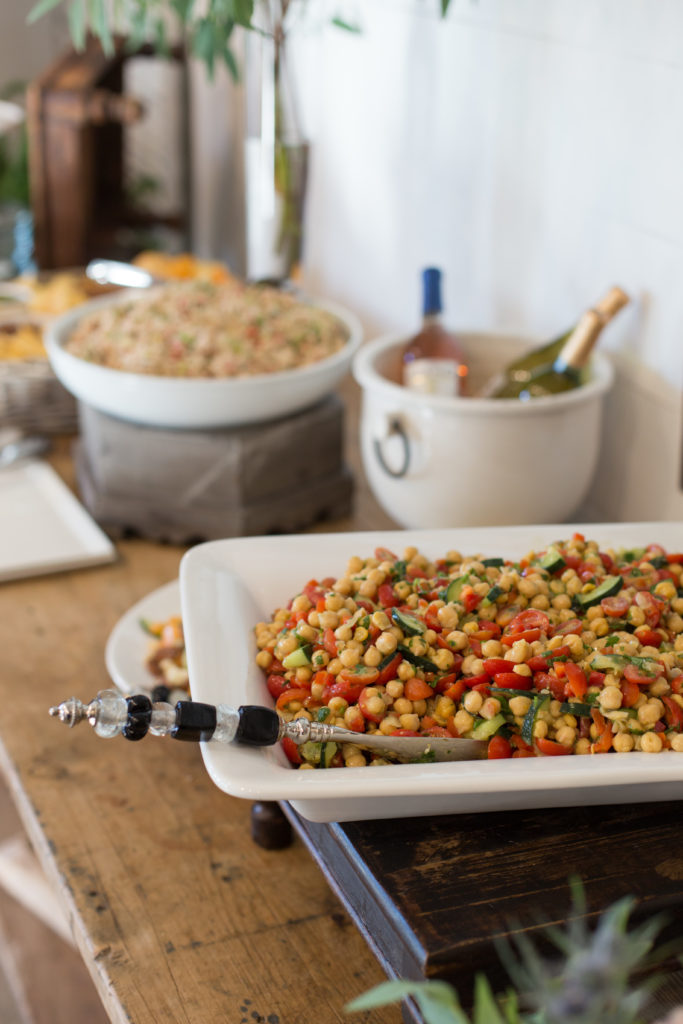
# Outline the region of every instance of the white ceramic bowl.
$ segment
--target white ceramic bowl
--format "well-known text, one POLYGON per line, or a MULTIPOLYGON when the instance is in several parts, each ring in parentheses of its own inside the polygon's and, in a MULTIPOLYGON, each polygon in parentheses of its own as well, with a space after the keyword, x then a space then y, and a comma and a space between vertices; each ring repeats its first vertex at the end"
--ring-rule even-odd
MULTIPOLYGON (((362 390, 360 437, 363 463, 368 482, 379 503, 398 524, 408 528, 430 528, 533 524, 569 521, 587 495, 598 459, 603 399, 614 379, 611 364, 600 353, 593 358, 590 382, 572 391, 528 401, 430 396, 413 392, 396 383, 400 352, 407 339, 389 335, 364 344, 353 360, 353 373, 362 390)), ((508 334, 460 333, 475 379, 485 380, 521 352, 542 343, 537 339, 508 334)))
POLYGON ((77 357, 65 350, 65 342, 80 319, 104 305, 131 301, 131 293, 127 292, 94 300, 70 311, 58 318, 45 331, 45 342, 49 359, 55 374, 67 390, 80 400, 104 413, 132 422, 165 428, 209 429, 261 422, 285 416, 306 408, 333 391, 350 367, 351 361, 362 340, 362 330, 359 320, 352 313, 334 304, 315 300, 311 303, 337 316, 347 326, 349 341, 339 352, 316 363, 297 369, 239 378, 178 378, 131 373, 100 366, 77 357))

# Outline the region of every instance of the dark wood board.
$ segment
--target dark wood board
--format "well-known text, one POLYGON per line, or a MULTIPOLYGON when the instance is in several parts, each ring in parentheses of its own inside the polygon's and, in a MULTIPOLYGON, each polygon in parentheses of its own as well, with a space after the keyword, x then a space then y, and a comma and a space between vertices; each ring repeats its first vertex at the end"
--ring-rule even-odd
MULTIPOLYGON (((465 1004, 470 997, 474 973, 482 970, 499 991, 509 984, 495 945, 516 930, 540 942, 546 924, 565 924, 571 912, 570 878, 580 877, 585 889, 589 918, 593 920, 613 902, 629 894, 637 899, 633 922, 664 911, 669 923, 663 935, 680 941, 683 950, 683 803, 670 802, 599 807, 584 807, 326 824, 309 823, 284 804, 285 811, 390 977, 439 978, 453 983, 465 1004)), ((683 975, 679 975, 678 997, 683 996, 683 975)))

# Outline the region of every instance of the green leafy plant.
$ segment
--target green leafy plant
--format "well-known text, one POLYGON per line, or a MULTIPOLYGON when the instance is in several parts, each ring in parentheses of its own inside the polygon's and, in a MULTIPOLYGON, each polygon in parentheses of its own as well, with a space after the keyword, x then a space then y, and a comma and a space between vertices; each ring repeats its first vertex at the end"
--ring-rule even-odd
MULTIPOLYGON (((138 47, 143 42, 152 40, 161 54, 167 51, 169 19, 174 20, 189 50, 205 64, 211 76, 219 60, 227 65, 234 77, 238 77, 238 66, 230 46, 233 31, 238 27, 274 35, 283 39, 289 16, 310 4, 311 0, 276 0, 275 4, 266 0, 208 0, 207 4, 193 0, 112 0, 61 0, 39 0, 29 14, 29 22, 33 22, 58 6, 66 5, 71 37, 76 49, 83 49, 88 31, 100 39, 105 52, 113 52, 113 32, 124 29, 132 47, 138 47), (265 13, 267 18, 258 17, 265 13)), ((358 31, 356 27, 340 15, 334 15, 332 23, 345 30, 358 31)), ((447 13, 451 0, 437 0, 442 17, 447 13)))
MULTIPOLYGON (((29 206, 28 144, 25 124, 22 123, 0 138, 0 202, 14 202, 25 207, 29 206)), ((0 101, 16 101, 22 98, 25 90, 24 84, 20 82, 10 82, 0 90, 0 101)))
POLYGON ((513 985, 503 994, 495 994, 485 974, 477 974, 475 981, 471 1016, 464 1010, 454 988, 444 981, 389 981, 378 986, 349 1003, 345 1009, 349 1012, 371 1009, 413 997, 427 1024, 592 1024, 641 1024, 647 1001, 666 978, 663 972, 657 972, 656 966, 668 952, 662 948, 655 953, 655 943, 664 922, 660 916, 629 930, 628 924, 636 901, 630 897, 620 900, 605 911, 592 931, 587 923, 584 893, 580 883, 574 883, 572 915, 565 929, 548 927, 544 934, 558 953, 553 956, 542 955, 534 944, 520 932, 507 943, 498 945, 498 952, 513 985))

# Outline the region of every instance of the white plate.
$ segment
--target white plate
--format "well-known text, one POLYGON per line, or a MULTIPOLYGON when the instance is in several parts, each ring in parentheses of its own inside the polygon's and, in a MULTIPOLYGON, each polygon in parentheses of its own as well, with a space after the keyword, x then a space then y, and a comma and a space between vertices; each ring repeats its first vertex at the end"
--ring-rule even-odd
POLYGON ((0 470, 0 582, 78 568, 111 561, 116 558, 116 548, 49 464, 38 460, 28 460, 0 470))
POLYGON ((180 590, 178 581, 174 580, 151 592, 135 604, 119 619, 109 636, 105 649, 105 664, 112 681, 126 695, 149 691, 154 684, 154 679, 144 665, 151 637, 140 626, 140 620, 162 621, 180 613, 180 590))
POLYGON ((164 428, 212 428, 266 421, 291 414, 308 407, 334 390, 349 369, 353 357, 362 340, 361 322, 349 311, 328 302, 310 302, 337 316, 348 328, 349 338, 345 346, 333 355, 316 363, 296 369, 241 378, 195 378, 187 379, 131 373, 100 366, 77 357, 66 351, 63 345, 80 319, 103 306, 132 301, 129 293, 121 293, 94 300, 64 314, 45 327, 45 344, 52 369, 65 388, 77 398, 103 412, 132 422, 164 428))
MULTIPOLYGON (((256 667, 253 626, 298 592, 309 579, 342 574, 350 555, 370 556, 378 545, 400 552, 412 543, 430 557, 440 557, 449 549, 516 558, 580 530, 590 539, 618 548, 657 542, 672 552, 683 550, 683 523, 544 526, 426 531, 398 531, 246 538, 210 542, 191 549, 182 559, 180 571, 181 605, 193 699, 215 704, 271 704, 262 672, 256 667)), ((556 806, 683 798, 683 753, 605 755, 388 766, 320 771, 297 771, 290 768, 279 747, 261 750, 232 745, 202 744, 203 757, 210 776, 221 789, 233 795, 254 800, 288 800, 302 816, 314 821, 350 820, 556 806)))

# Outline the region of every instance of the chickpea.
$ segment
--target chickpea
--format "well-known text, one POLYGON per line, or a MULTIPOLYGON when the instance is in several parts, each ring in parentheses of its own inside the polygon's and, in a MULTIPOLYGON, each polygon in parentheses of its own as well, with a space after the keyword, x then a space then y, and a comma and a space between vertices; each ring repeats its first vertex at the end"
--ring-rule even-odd
POLYGON ((600 705, 603 710, 615 710, 621 707, 623 696, 621 689, 617 686, 609 685, 603 688, 599 695, 598 700, 600 705))
POLYGON ((629 733, 620 731, 613 737, 613 747, 616 752, 621 753, 628 752, 634 749, 634 737, 629 733))
POLYGON ((275 656, 281 663, 286 656, 294 651, 298 646, 297 641, 293 634, 288 634, 280 639, 275 646, 275 656))
POLYGON ((295 631, 302 640, 311 643, 316 641, 318 637, 318 631, 309 624, 302 622, 297 627, 295 631))
POLYGON ((392 624, 392 623, 387 614, 382 610, 376 610, 371 617, 371 621, 374 626, 383 631, 389 628, 392 624))
POLYGON ((463 674, 473 676, 483 674, 483 663, 482 659, 478 658, 474 655, 469 655, 464 658, 461 666, 463 674))
POLYGON ((394 700, 393 711, 400 716, 411 714, 413 713, 413 702, 400 696, 398 699, 394 700))
POLYGON ((519 581, 517 587, 519 593, 528 598, 534 598, 539 592, 538 581, 533 577, 522 577, 519 581))
POLYGON ((480 716, 488 720, 494 718, 500 711, 501 706, 500 701, 496 698, 488 697, 490 698, 485 699, 479 712, 480 716))
POLYGON ((499 657, 502 652, 502 644, 497 640, 491 639, 482 643, 482 653, 485 658, 499 657))
POLYGON ((382 720, 379 725, 379 731, 385 735, 390 735, 397 729, 401 728, 400 719, 395 714, 387 714, 382 720))
POLYGON ((590 743, 588 739, 584 738, 581 738, 576 741, 574 748, 574 755, 585 755, 590 753, 590 743))
POLYGON ((382 659, 382 655, 375 645, 370 645, 365 652, 363 656, 363 663, 369 667, 375 667, 379 665, 382 659))
POLYGON ((679 752, 683 752, 683 733, 675 733, 670 736, 671 747, 673 751, 679 752))
POLYGON ((563 725, 556 731, 555 740, 563 746, 572 747, 576 736, 576 730, 567 725, 563 725))
POLYGON ((318 614, 319 624, 321 629, 336 629, 340 623, 340 618, 338 613, 333 611, 326 611, 318 614))
POLYGON ((531 704, 530 698, 522 696, 509 698, 509 707, 514 716, 522 717, 526 715, 531 704))
POLYGON ((663 703, 655 698, 638 708, 637 714, 639 722, 645 727, 652 726, 658 721, 662 714, 663 710, 663 703))
POLYGON ((451 668, 455 660, 452 652, 440 647, 431 657, 432 662, 442 671, 446 671, 451 668))
POLYGON ((343 716, 349 705, 347 701, 343 698, 338 696, 333 696, 328 702, 328 706, 330 710, 330 713, 336 717, 343 716))
POLYGON ((402 697, 404 689, 404 683, 397 679, 388 681, 385 687, 385 689, 388 695, 395 700, 402 697))
POLYGON ((391 653, 396 650, 397 644, 397 638, 391 631, 385 631, 380 634, 375 641, 375 645, 377 649, 383 656, 391 653))
POLYGON ((360 659, 358 648, 348 646, 339 653, 339 659, 343 668, 353 668, 359 663, 360 659))
POLYGON ((412 731, 419 731, 420 721, 418 714, 401 714, 399 718, 400 724, 400 728, 412 731))
POLYGON ((419 700, 413 702, 413 711, 421 717, 426 714, 427 707, 426 700, 419 700))
POLYGON ((645 752, 652 753, 657 753, 661 751, 663 745, 660 736, 654 730, 643 734, 640 738, 640 749, 645 752))
POLYGON ((512 672, 523 677, 529 677, 532 675, 532 671, 530 667, 525 663, 515 664, 512 672))
POLYGON ((453 651, 459 651, 464 649, 468 643, 468 639, 466 633, 460 630, 454 630, 447 635, 446 639, 449 646, 453 651))
POLYGON ((267 670, 272 663, 273 657, 270 651, 266 650, 260 650, 256 657, 256 662, 260 668, 267 670))
POLYGON ((571 599, 567 593, 560 593, 551 600, 552 607, 558 610, 563 609, 567 609, 571 607, 571 599))
POLYGON ((458 613, 454 607, 450 605, 445 605, 438 610, 437 617, 443 628, 447 630, 452 630, 457 626, 459 619, 458 613))
POLYGON ((474 720, 472 715, 467 711, 461 708, 456 714, 454 718, 454 724, 457 731, 461 735, 470 731, 473 725, 474 720))
POLYGON ((522 639, 514 642, 506 655, 506 659, 514 662, 520 664, 527 661, 530 654, 530 649, 528 641, 522 639))
POLYGON ((465 709, 472 714, 477 714, 482 706, 484 698, 482 696, 477 690, 469 690, 464 696, 462 703, 465 709))
POLYGON ((404 660, 399 664, 397 672, 398 678, 404 682, 415 676, 415 667, 410 663, 404 660))
POLYGON ((445 720, 449 717, 454 714, 455 708, 454 702, 451 698, 444 696, 440 696, 436 702, 434 711, 435 717, 445 720))
POLYGON ((544 721, 538 718, 537 719, 534 724, 533 729, 533 736, 536 738, 543 738, 547 737, 548 731, 548 724, 544 721))

